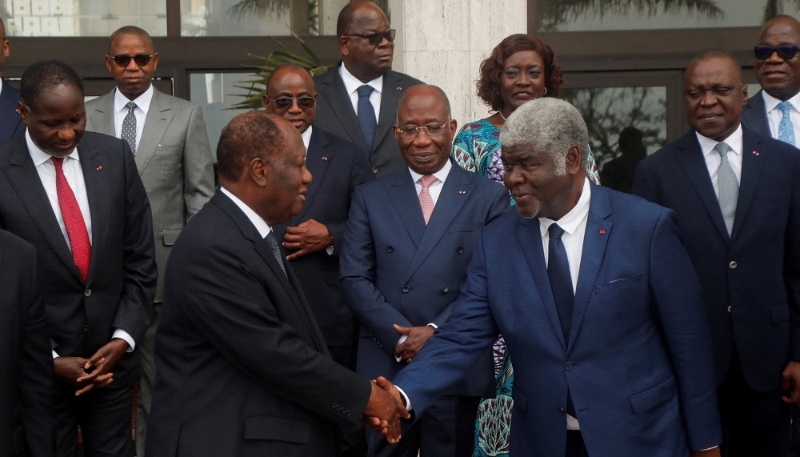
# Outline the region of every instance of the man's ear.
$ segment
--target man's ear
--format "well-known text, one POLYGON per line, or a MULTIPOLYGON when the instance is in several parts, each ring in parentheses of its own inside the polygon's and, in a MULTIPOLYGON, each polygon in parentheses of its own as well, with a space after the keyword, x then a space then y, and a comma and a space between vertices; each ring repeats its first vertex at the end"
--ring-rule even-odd
POLYGON ((565 159, 565 163, 567 171, 571 174, 575 174, 581 169, 582 165, 581 160, 582 154, 580 149, 577 145, 573 145, 568 151, 565 159))
POLYGON ((248 164, 248 170, 251 180, 260 187, 265 187, 271 178, 272 172, 272 166, 264 157, 253 157, 248 164))

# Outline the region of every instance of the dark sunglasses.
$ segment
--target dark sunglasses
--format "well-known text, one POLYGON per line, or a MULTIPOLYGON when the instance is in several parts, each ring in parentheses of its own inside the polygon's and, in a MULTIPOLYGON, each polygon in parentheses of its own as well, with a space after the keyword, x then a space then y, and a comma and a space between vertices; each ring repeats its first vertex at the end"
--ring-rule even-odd
POLYGON ((754 48, 754 54, 757 60, 767 60, 775 51, 782 60, 789 60, 795 57, 799 48, 794 45, 785 45, 774 47, 763 45, 759 45, 754 48))
POLYGON ((315 97, 301 97, 297 98, 285 97, 279 97, 275 99, 268 97, 275 105, 278 109, 282 110, 287 109, 292 106, 293 102, 296 101, 298 105, 301 109, 309 109, 314 107, 315 101, 315 97))
POLYGON ((132 59, 135 61, 137 65, 141 67, 146 66, 154 55, 138 54, 134 56, 124 55, 118 55, 112 57, 115 63, 121 67, 127 67, 132 59))
POLYGON ((371 45, 376 46, 385 38, 390 42, 394 41, 396 33, 396 29, 390 29, 385 32, 380 33, 362 34, 348 34, 345 36, 354 36, 364 38, 368 40, 371 45))

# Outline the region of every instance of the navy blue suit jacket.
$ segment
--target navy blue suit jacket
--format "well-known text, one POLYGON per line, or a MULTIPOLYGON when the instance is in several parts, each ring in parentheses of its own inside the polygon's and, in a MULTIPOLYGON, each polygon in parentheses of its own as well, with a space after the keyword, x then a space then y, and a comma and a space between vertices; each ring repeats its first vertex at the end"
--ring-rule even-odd
POLYGON ((3 79, 2 82, 2 90, 0 93, 0 144, 4 143, 9 140, 15 135, 23 131, 25 126, 21 119, 20 114, 16 112, 20 98, 20 92, 3 79))
POLYGON ((746 128, 767 137, 772 137, 766 112, 766 109, 762 93, 762 89, 753 96, 749 98, 745 106, 742 111, 741 118, 742 125, 746 128))
POLYGON ((375 178, 367 163, 364 151, 354 144, 328 133, 315 126, 312 130, 305 164, 313 176, 301 213, 293 217, 285 224, 275 225, 273 229, 279 244, 283 243, 287 226, 295 226, 312 219, 325 225, 333 237, 334 243, 333 255, 329 255, 325 250, 306 255, 290 262, 306 296, 328 346, 349 346, 353 344, 353 316, 343 299, 339 290, 339 258, 353 191, 358 185, 375 178))
MULTIPOLYGON (((501 185, 474 173, 468 172, 453 164, 427 226, 424 220, 415 186, 408 168, 358 187, 354 195, 340 263, 342 293, 362 326, 359 340, 357 371, 371 379, 381 375, 390 379, 408 364, 394 359, 394 350, 401 335, 394 330, 393 324, 409 327, 433 323, 440 327, 449 316, 460 287, 466 276, 466 269, 479 232, 482 227, 508 210, 508 191, 501 185)), ((485 349, 483 358, 474 366, 473 371, 448 393, 454 395, 493 396, 493 370, 490 347, 485 349)))
POLYGON ((758 134, 744 127, 741 183, 732 235, 728 235, 705 161, 694 131, 666 146, 640 163, 635 178, 634 193, 675 211, 683 242, 705 289, 705 307, 712 330, 718 383, 725 378, 735 349, 748 385, 759 392, 780 389, 781 373, 789 360, 800 360, 800 198, 800 151, 784 143, 758 134))
POLYGON ((524 219, 514 210, 482 229, 468 271, 468 276, 448 322, 438 330, 411 364, 393 380, 408 395, 417 417, 466 372, 465 371, 502 332, 515 370, 510 455, 565 456, 567 390, 571 394, 589 455, 671 457, 688 455, 688 447, 695 450, 713 447, 722 441, 717 405, 708 325, 702 309, 702 290, 679 238, 673 212, 628 195, 593 185, 569 340, 565 341, 547 274, 538 219, 524 219))

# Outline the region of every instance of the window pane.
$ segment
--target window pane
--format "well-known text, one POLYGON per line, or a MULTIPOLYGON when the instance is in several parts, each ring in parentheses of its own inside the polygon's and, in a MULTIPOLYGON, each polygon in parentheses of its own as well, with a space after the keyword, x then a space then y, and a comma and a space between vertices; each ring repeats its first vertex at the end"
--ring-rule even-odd
POLYGON ((166 0, 0 0, 0 13, 4 13, 7 36, 108 36, 121 26, 132 25, 141 27, 153 36, 166 36, 166 0))
POLYGON ((236 84, 248 79, 249 73, 191 73, 190 78, 190 101, 199 104, 202 108, 214 157, 214 161, 216 164, 216 147, 222 130, 234 117, 248 111, 228 109, 236 103, 242 101, 243 97, 231 94, 243 93, 242 89, 235 87, 236 84))
POLYGON ((666 87, 662 86, 642 87, 576 88, 562 90, 561 96, 575 106, 582 114, 588 128, 590 145, 601 173, 601 183, 622 191, 629 191, 632 186, 633 173, 638 160, 655 151, 666 144, 667 132, 666 87), (628 156, 618 160, 623 155, 628 156))
MULTIPOLYGON (((539 31, 585 31, 618 30, 669 29, 729 27, 760 27, 766 10, 775 1, 767 0, 701 0, 693 1, 649 0, 639 0, 623 2, 611 2, 607 0, 593 0, 577 2, 569 2, 562 0, 533 0, 536 5, 539 31), (664 4, 669 4, 670 8, 666 10, 664 4)), ((800 12, 800 6, 797 2, 783 1, 783 13, 797 17, 800 12)))

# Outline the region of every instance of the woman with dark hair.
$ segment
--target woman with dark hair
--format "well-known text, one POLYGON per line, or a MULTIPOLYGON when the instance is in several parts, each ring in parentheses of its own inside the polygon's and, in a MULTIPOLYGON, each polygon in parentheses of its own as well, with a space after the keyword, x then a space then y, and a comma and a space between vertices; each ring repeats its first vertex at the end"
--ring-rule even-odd
MULTIPOLYGON (((503 183, 504 169, 500 159, 501 147, 499 139, 500 131, 509 115, 527 101, 542 97, 557 97, 564 82, 562 72, 549 45, 530 35, 516 34, 504 39, 481 64, 479 80, 477 84, 477 95, 495 112, 488 117, 465 125, 455 138, 451 154, 456 163, 466 170, 476 172, 495 181, 503 183)), ((496 398, 481 399, 476 425, 476 437, 474 457, 508 456, 510 424, 513 402, 511 395, 513 380, 513 368, 505 352, 505 343, 501 335, 494 345, 494 359, 496 386, 496 398)), ((590 179, 595 183, 599 183, 597 169, 594 159, 590 152, 587 167, 590 179)))

